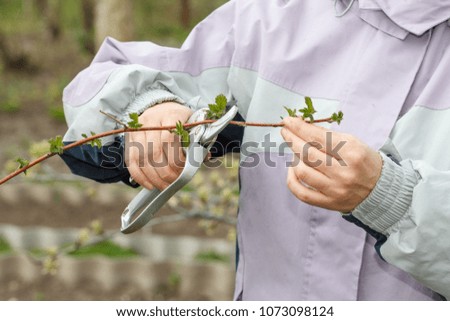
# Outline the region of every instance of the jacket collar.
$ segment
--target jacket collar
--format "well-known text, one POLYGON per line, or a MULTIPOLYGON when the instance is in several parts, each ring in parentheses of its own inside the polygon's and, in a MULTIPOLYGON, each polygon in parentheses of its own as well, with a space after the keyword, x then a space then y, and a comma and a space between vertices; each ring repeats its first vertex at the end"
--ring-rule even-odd
POLYGON ((409 33, 420 36, 430 29, 443 22, 449 20, 450 16, 450 0, 359 0, 360 15, 362 19, 380 29, 392 35, 402 39, 409 33), (383 15, 390 19, 380 19, 383 15))

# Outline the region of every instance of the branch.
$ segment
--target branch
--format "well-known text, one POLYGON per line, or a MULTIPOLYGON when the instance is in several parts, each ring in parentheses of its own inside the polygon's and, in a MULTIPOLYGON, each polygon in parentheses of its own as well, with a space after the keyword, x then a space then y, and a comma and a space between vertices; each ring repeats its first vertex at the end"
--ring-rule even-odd
MULTIPOLYGON (((85 144, 96 139, 129 132, 150 131, 168 130, 169 131, 176 129, 176 124, 171 126, 162 126, 150 127, 132 128, 126 127, 109 131, 94 135, 66 145, 62 148, 63 152, 85 144)), ((38 164, 56 155, 58 153, 48 153, 29 163, 29 164, 18 169, 0 180, 0 185, 1 185, 38 164)), ((232 121, 228 124, 243 127, 283 127, 284 125, 282 122, 278 123, 260 123, 254 122, 232 121)), ((185 129, 201 125, 213 123, 218 120, 205 120, 182 125, 185 129)), ((309 123, 316 123, 331 122, 333 121, 330 116, 329 118, 319 119, 315 120, 309 123)))

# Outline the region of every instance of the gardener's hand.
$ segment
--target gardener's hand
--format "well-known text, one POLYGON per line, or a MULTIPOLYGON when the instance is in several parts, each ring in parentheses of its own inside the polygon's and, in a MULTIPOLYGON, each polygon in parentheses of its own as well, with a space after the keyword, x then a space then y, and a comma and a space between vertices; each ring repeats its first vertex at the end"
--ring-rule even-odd
MULTIPOLYGON (((162 190, 171 184, 179 175, 184 167, 185 157, 182 150, 179 136, 173 134, 167 131, 144 131, 127 133, 125 145, 125 161, 131 176, 135 182, 148 189, 156 188, 162 190)), ((185 123, 192 113, 192 110, 184 106, 174 102, 166 102, 147 109, 139 118, 139 122, 145 127, 160 126, 170 126, 174 125, 179 121, 185 123)))
POLYGON ((294 164, 289 168, 287 182, 289 188, 296 197, 309 204, 332 210, 344 212, 350 212, 367 197, 378 181, 382 166, 382 160, 380 155, 356 138, 348 134, 333 132, 306 122, 299 118, 288 117, 283 120, 285 125, 281 132, 283 137, 295 154, 294 164))

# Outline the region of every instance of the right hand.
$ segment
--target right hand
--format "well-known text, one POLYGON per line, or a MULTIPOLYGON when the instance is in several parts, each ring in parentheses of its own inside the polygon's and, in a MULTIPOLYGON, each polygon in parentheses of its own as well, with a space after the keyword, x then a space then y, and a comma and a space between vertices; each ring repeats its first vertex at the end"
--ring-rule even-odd
MULTIPOLYGON (((177 179, 183 169, 185 161, 185 156, 182 150, 180 137, 167 131, 149 131, 131 132, 126 134, 125 145, 125 162, 128 168, 130 174, 134 181, 147 189, 152 189, 156 188, 162 190, 169 186, 173 181, 177 179)), ((139 117, 139 121, 144 127, 161 126, 173 126, 179 121, 185 123, 189 118, 193 112, 190 108, 174 102, 167 102, 159 104, 148 109, 139 117)))

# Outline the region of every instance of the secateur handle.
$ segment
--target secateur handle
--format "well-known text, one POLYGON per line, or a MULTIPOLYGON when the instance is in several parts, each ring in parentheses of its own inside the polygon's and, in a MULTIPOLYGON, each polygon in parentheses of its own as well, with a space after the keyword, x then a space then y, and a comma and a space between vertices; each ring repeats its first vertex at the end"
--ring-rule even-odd
MULTIPOLYGON (((121 216, 121 232, 126 234, 134 232, 140 229, 154 217, 156 213, 173 195, 190 181, 201 166, 217 136, 237 114, 238 108, 234 105, 227 113, 214 123, 196 126, 190 129, 190 144, 188 148, 182 148, 186 155, 185 167, 178 178, 165 189, 162 191, 155 189, 150 190, 142 189, 127 206, 121 216)), ((208 109, 204 108, 197 111, 189 118, 188 123, 201 121, 206 119, 208 109)))

